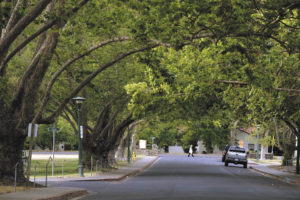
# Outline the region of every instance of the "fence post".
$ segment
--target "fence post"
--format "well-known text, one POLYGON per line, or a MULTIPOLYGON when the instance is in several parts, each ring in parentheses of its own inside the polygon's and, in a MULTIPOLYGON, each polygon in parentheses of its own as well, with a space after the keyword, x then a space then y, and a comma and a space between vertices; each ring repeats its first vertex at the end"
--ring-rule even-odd
POLYGON ((34 165, 34 189, 36 186, 36 165, 34 165))
POLYGON ((50 156, 46 165, 46 174, 45 185, 47 188, 47 181, 48 169, 49 161, 52 160, 52 157, 50 156))
POLYGON ((14 187, 14 192, 16 192, 17 176, 17 169, 19 162, 17 162, 15 166, 15 174, 14 187))

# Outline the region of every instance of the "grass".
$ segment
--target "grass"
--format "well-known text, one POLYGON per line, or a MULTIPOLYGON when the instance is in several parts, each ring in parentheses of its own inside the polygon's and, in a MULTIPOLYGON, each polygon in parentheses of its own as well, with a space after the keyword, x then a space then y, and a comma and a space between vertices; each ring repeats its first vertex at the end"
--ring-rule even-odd
MULTIPOLYGON (((78 159, 68 158, 67 159, 57 158, 55 161, 54 173, 54 177, 78 177, 78 159), (62 172, 63 169, 63 174, 62 172)), ((34 172, 36 172, 36 177, 45 177, 46 175, 46 165, 49 161, 46 159, 39 159, 37 160, 32 160, 31 171, 31 178, 34 178, 34 172)), ((2 194, 14 192, 14 185, 8 185, 0 182, 0 194, 2 194)), ((122 160, 124 161, 117 161, 117 164, 112 166, 113 167, 117 168, 124 167, 128 165, 127 160, 122 160)), ((16 187, 16 191, 22 191, 27 190, 32 188, 32 186, 27 187, 22 185, 16 187)), ((48 176, 51 177, 52 175, 52 163, 50 159, 48 166, 48 176)), ((112 169, 101 169, 100 166, 100 162, 98 165, 98 173, 100 172, 104 173, 109 171, 112 169)), ((91 176, 91 172, 89 169, 85 169, 84 172, 85 177, 91 176)), ((96 175, 96 163, 94 160, 93 171, 92 175, 96 175)), ((136 158, 137 161, 140 158, 136 158)))
MULTIPOLYGON (((14 192, 14 186, 0 185, 0 194, 2 194, 14 192)), ((17 192, 27 190, 25 189, 29 189, 25 186, 17 186, 16 189, 17 192)))
MULTIPOLYGON (((74 159, 70 158, 71 159, 55 159, 54 174, 55 177, 77 177, 78 175, 78 159, 74 159)), ((48 161, 49 160, 42 159, 38 159, 40 160, 32 160, 31 171, 31 178, 33 178, 35 173, 37 177, 45 177, 46 175, 46 165, 48 161)), ((122 160, 124 161, 117 161, 117 164, 112 166, 112 167, 119 168, 128 165, 127 160, 122 160)), ((48 172, 47 172, 49 177, 52 176, 52 162, 50 159, 48 166, 48 172)), ((100 167, 100 163, 98 163, 97 172, 106 172, 111 170, 105 169, 101 169, 100 167)), ((84 169, 84 172, 86 177, 91 175, 91 170, 89 169, 84 169)), ((96 163, 94 160, 93 165, 93 170, 92 174, 95 175, 96 173, 96 163)))
MULTIPOLYGON (((68 176, 69 175, 76 174, 78 171, 78 159, 55 159, 54 171, 54 175, 56 176, 60 176, 64 175, 68 176)), ((36 171, 36 177, 46 176, 46 166, 48 162, 48 160, 42 159, 38 160, 32 160, 31 169, 31 176, 33 177, 36 171)), ((52 176, 52 162, 50 159, 48 166, 48 176, 52 176)))
POLYGON ((257 163, 264 164, 270 164, 277 165, 281 165, 281 162, 283 161, 279 160, 270 160, 268 159, 264 160, 260 160, 260 158, 257 162, 256 159, 251 159, 253 158, 249 159, 257 163))

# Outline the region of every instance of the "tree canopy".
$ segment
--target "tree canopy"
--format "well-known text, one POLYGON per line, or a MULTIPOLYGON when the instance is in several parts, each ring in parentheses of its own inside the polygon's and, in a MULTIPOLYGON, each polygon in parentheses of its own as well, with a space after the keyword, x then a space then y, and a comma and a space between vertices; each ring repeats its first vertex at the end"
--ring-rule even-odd
MULTIPOLYGON (((107 136, 111 139, 101 151, 113 151, 119 142, 126 126, 135 121, 159 116, 162 121, 169 121, 181 120, 193 127, 197 124, 214 131, 208 137, 221 134, 238 120, 241 125, 270 124, 276 119, 284 123, 295 135, 299 136, 300 122, 299 96, 300 92, 299 41, 299 13, 300 3, 296 0, 223 0, 202 0, 173 1, 167 0, 124 1, 72 0, 60 1, 48 0, 26 1, 7 1, 0 1, 0 124, 0 178, 13 179, 13 166, 20 161, 28 123, 51 124, 60 116, 69 122, 75 131, 75 105, 72 98, 78 95, 88 97, 83 110, 86 135, 102 143, 107 136)), ((94 151, 90 149, 94 154, 99 154, 100 149, 94 151)), ((23 178, 23 172, 21 167, 18 172, 23 178)))

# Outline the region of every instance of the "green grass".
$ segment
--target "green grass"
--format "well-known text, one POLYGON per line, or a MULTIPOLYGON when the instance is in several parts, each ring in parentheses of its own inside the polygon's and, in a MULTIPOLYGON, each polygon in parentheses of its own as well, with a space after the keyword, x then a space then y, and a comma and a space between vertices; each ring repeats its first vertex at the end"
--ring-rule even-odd
MULTIPOLYGON (((62 169, 63 171, 63 175, 66 176, 70 175, 75 174, 78 172, 78 159, 55 159, 54 176, 62 176, 62 169)), ((36 175, 37 177, 46 175, 46 165, 48 161, 49 160, 42 159, 40 160, 32 160, 31 171, 31 175, 34 176, 35 170, 35 166, 36 168, 36 175)), ((48 176, 52 176, 52 162, 50 159, 48 166, 48 176)))
MULTIPOLYGON (((63 177, 61 176, 68 177, 77 177, 78 175, 78 159, 55 159, 54 176, 57 177, 63 177), (62 172, 63 169, 63 174, 62 172)), ((48 161, 48 160, 44 159, 41 159, 37 160, 32 160, 31 169, 31 174, 30 172, 32 179, 34 176, 35 173, 37 177, 45 177, 46 175, 46 165, 48 161), (36 168, 36 174, 35 171, 35 166, 36 168)), ((119 168, 123 167, 128 165, 127 160, 122 160, 124 161, 117 161, 117 165, 112 165, 112 167, 119 168)), ((48 166, 48 177, 52 176, 52 162, 50 159, 48 166)), ((98 165, 97 172, 99 172, 97 173, 111 171, 107 169, 101 169, 100 167, 100 163, 98 163, 98 165)), ((85 176, 89 176, 92 174, 91 173, 90 169, 84 169, 85 176)), ((92 175, 96 175, 96 163, 94 160, 93 165, 93 171, 92 175)))
POLYGON ((267 160, 269 159, 264 160, 260 160, 260 158, 257 162, 256 159, 249 159, 257 163, 264 164, 269 164, 280 165, 282 161, 280 160, 267 160))

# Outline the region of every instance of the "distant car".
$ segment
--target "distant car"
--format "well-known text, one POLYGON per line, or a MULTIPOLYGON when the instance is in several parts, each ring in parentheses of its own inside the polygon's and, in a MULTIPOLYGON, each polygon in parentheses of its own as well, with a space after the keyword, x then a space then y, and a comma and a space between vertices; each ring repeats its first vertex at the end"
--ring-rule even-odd
POLYGON ((239 164, 243 164, 244 168, 247 168, 247 154, 245 149, 237 146, 230 146, 226 155, 225 160, 225 166, 228 166, 229 163, 234 163, 235 165, 239 164))
POLYGON ((230 146, 231 145, 226 145, 222 155, 222 162, 225 162, 226 155, 228 150, 230 146))

